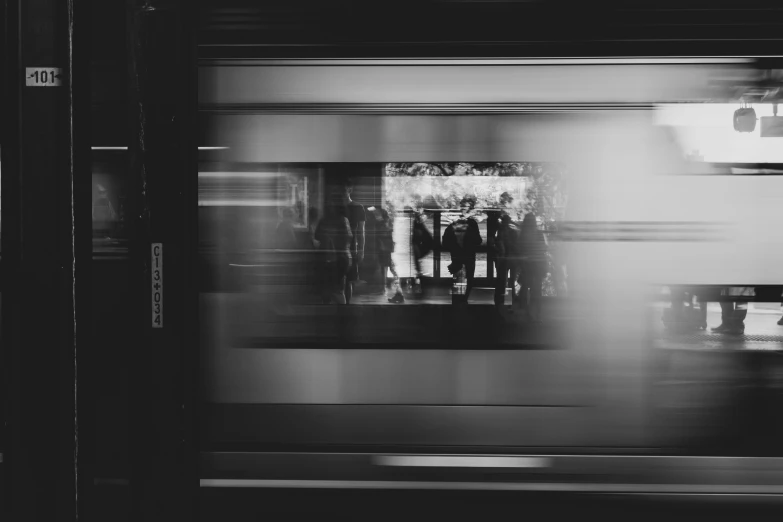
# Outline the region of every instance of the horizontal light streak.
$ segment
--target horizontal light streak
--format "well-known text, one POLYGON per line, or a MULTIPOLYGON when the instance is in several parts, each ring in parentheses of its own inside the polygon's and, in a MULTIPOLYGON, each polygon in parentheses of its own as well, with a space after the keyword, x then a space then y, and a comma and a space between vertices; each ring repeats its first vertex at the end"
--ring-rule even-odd
POLYGON ((380 481, 342 480, 219 479, 200 479, 200 487, 259 488, 302 488, 325 489, 393 489, 416 490, 457 490, 571 492, 655 494, 726 495, 783 495, 783 485, 713 485, 691 484, 668 484, 566 483, 464 482, 380 481))
POLYGON ((650 57, 644 58, 628 57, 582 58, 543 58, 509 59, 486 58, 480 59, 434 59, 430 58, 412 59, 251 59, 217 59, 213 60, 205 59, 199 61, 203 65, 222 64, 257 66, 333 66, 360 65, 364 66, 393 65, 409 66, 414 65, 484 65, 488 66, 509 65, 643 65, 732 64, 752 63, 756 61, 755 57, 742 56, 732 57, 650 57))
POLYGON ((223 206, 250 207, 275 207, 280 206, 280 202, 276 200, 200 200, 198 204, 200 206, 210 207, 223 206))
POLYGON ((374 457, 373 461, 375 465, 384 466, 413 467, 457 467, 480 468, 542 468, 551 466, 549 459, 538 457, 498 456, 478 456, 420 455, 385 455, 374 457))
MULTIPOLYGON (((91 148, 92 150, 113 151, 123 151, 128 150, 128 146, 92 146, 91 148)), ((198 150, 225 150, 229 149, 229 147, 198 147, 198 150)))
POLYGON ((398 115, 417 114, 426 115, 449 114, 545 114, 549 113, 564 114, 604 111, 651 110, 655 108, 654 103, 615 102, 606 102, 602 103, 436 103, 232 103, 200 104, 199 111, 230 115, 255 114, 359 114, 398 115))
POLYGON ((247 179, 266 179, 285 176, 285 173, 267 172, 199 172, 198 174, 199 178, 230 178, 240 179, 238 178, 247 179))

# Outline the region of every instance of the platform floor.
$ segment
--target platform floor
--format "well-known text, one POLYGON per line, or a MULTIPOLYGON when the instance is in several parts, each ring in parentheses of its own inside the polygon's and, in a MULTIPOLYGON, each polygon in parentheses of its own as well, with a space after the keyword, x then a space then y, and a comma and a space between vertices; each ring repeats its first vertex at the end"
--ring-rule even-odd
MULTIPOLYGON (((711 332, 711 328, 721 325, 721 309, 719 303, 709 303, 707 317, 708 330, 698 330, 686 333, 677 333, 669 331, 665 328, 660 320, 654 322, 654 330, 655 346, 661 348, 724 349, 765 350, 783 350, 783 326, 776 325, 781 316, 779 304, 755 303, 750 303, 745 321, 745 335, 728 335, 711 332)), ((656 306, 656 313, 659 318, 664 305, 656 306)))
MULTIPOLYGON (((293 290, 216 294, 202 294, 202 321, 223 332, 221 345, 230 337, 229 345, 247 347, 293 347, 304 342, 308 347, 322 344, 372 347, 377 343, 385 344, 402 343, 424 349, 465 344, 495 346, 502 344, 502 349, 535 345, 547 345, 565 347, 584 337, 571 335, 577 331, 597 333, 594 325, 587 322, 583 308, 566 298, 544 298, 541 324, 531 323, 522 309, 511 313, 510 296, 506 296, 506 306, 500 320, 493 304, 493 288, 475 288, 466 309, 458 311, 452 306, 449 287, 430 288, 421 296, 406 293, 405 303, 393 304, 379 291, 359 284, 351 306, 323 305, 319 295, 293 290)), ((780 304, 749 303, 745 334, 740 336, 713 333, 710 329, 679 333, 666 330, 660 318, 668 303, 650 303, 647 325, 640 324, 638 335, 648 339, 653 347, 664 349, 729 350, 762 350, 783 351, 783 326, 776 325, 780 315, 780 304)), ((713 327, 720 324, 721 312, 719 303, 709 303, 707 325, 713 327)))

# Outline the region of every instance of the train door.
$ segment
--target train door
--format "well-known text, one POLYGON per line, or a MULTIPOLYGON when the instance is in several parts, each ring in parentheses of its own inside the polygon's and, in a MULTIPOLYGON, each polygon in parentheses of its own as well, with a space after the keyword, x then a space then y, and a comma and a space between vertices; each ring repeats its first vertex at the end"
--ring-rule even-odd
POLYGON ((189 480, 193 462, 186 453, 192 442, 188 426, 193 410, 188 393, 189 374, 193 358, 185 355, 198 342, 193 336, 193 299, 187 295, 197 276, 190 272, 196 215, 186 201, 195 200, 196 171, 192 166, 198 150, 194 138, 193 56, 194 44, 190 37, 190 4, 171 1, 161 8, 135 2, 90 2, 91 44, 87 51, 90 61, 89 164, 84 166, 83 232, 87 233, 87 253, 84 265, 89 266, 90 336, 89 389, 80 408, 91 422, 83 452, 88 468, 91 515, 96 518, 119 519, 171 518, 194 519, 187 496, 194 491, 189 480))

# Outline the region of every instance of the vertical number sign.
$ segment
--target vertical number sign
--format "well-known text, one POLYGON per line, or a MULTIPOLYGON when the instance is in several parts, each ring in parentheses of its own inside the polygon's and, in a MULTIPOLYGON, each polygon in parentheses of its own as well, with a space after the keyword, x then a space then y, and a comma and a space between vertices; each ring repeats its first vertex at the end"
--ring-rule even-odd
POLYGON ((152 295, 152 328, 163 328, 163 268, 162 243, 152 243, 151 247, 152 253, 151 275, 152 295))

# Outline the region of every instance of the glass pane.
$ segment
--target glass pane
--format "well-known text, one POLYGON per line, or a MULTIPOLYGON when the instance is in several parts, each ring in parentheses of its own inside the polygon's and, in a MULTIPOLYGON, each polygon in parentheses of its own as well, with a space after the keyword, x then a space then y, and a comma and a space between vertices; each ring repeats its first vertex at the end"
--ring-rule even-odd
POLYGON ((316 270, 318 247, 315 236, 318 223, 324 217, 323 172, 319 165, 305 166, 262 164, 246 165, 202 162, 199 167, 198 199, 199 211, 199 250, 202 266, 202 275, 199 281, 203 291, 234 291, 239 288, 285 292, 294 288, 303 289, 302 296, 317 302, 316 270))
POLYGON ((656 111, 656 123, 670 128, 678 144, 691 160, 700 162, 733 163, 783 163, 783 150, 776 139, 763 139, 768 127, 772 127, 776 121, 771 103, 753 105, 751 119, 758 118, 754 129, 749 132, 738 132, 733 125, 735 113, 740 108, 739 104, 700 104, 680 104, 663 106, 656 111))
POLYGON ((93 154, 92 187, 92 210, 93 252, 104 254, 118 254, 127 252, 127 220, 128 198, 127 153, 123 151, 99 152, 94 150, 93 154))
MULTIPOLYGON (((341 301, 341 291, 327 289, 346 288, 345 282, 356 280, 351 290, 352 303, 363 305, 390 304, 383 294, 395 289, 388 280, 393 275, 399 276, 404 291, 414 293, 407 280, 418 274, 413 244, 416 219, 423 219, 423 226, 433 238, 428 254, 420 260, 421 273, 426 277, 435 277, 434 244, 453 221, 461 217, 460 202, 467 198, 472 201, 471 218, 477 222, 481 240, 476 257, 475 278, 487 278, 490 273, 487 249, 490 216, 495 216, 500 204, 517 219, 526 212, 538 211, 533 207, 544 193, 551 208, 558 200, 557 190, 544 182, 545 177, 532 171, 529 175, 390 176, 388 165, 230 163, 201 161, 199 176, 199 231, 202 292, 258 292, 271 299, 275 307, 286 300, 314 304, 341 301), (346 246, 343 235, 350 244, 356 229, 347 235, 340 225, 356 213, 352 211, 340 218, 337 206, 327 213, 328 202, 342 190, 341 179, 352 172, 351 205, 362 205, 365 212, 365 237, 364 256, 355 275, 353 246, 346 246), (323 268, 335 272, 335 281, 320 272, 323 268), (388 283, 384 288, 383 269, 388 283), (435 220, 441 221, 436 232, 435 220)), ((439 253, 440 278, 449 279, 450 252, 439 253)), ((479 166, 487 172, 500 170, 499 164, 479 166)), ((491 302, 492 294, 480 294, 477 299, 491 302)), ((530 164, 520 164, 519 170, 529 169, 530 164)), ((437 294, 439 286, 430 286, 437 294)))
POLYGON ((650 318, 649 323, 655 347, 662 349, 694 349, 715 350, 733 348, 768 350, 777 349, 783 337, 779 323, 783 286, 773 285, 752 286, 684 285, 651 288, 652 297, 649 307, 650 318))

